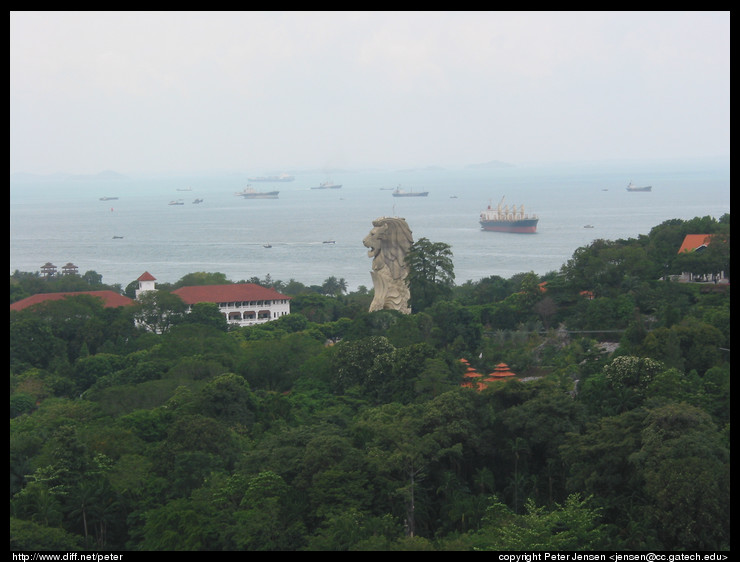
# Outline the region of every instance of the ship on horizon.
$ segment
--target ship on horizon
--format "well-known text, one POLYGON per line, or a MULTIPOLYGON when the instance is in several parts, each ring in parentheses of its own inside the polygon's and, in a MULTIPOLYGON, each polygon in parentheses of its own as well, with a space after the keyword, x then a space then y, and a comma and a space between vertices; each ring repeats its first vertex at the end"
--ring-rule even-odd
POLYGON ((631 192, 650 192, 652 188, 652 186, 646 186, 640 187, 636 186, 630 181, 626 189, 631 192))
POLYGON ((254 182, 289 182, 294 181, 295 177, 292 175, 284 173, 279 175, 261 176, 249 177, 247 181, 254 182))
POLYGON ((428 197, 428 191, 421 192, 417 192, 411 191, 407 192, 401 189, 400 185, 395 188, 396 189, 392 192, 393 197, 428 197))
POLYGON ((255 190, 249 185, 240 192, 235 193, 235 195, 240 196, 246 199, 277 199, 278 197, 279 191, 259 192, 255 190))
POLYGON ((508 205, 503 205, 504 197, 495 208, 489 204, 485 210, 481 212, 479 221, 483 231, 507 232, 512 233, 536 233, 539 217, 533 214, 526 214, 524 211, 524 204, 519 207, 513 206, 509 210, 508 205))
POLYGON ((334 181, 329 180, 328 181, 319 183, 319 186, 311 187, 312 190, 334 189, 338 189, 342 188, 342 184, 336 184, 332 182, 334 181))

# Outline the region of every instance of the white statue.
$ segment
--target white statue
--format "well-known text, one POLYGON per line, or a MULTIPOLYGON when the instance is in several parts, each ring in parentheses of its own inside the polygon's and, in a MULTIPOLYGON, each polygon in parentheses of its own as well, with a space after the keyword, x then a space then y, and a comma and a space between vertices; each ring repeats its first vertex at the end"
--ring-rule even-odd
POLYGON ((373 228, 363 241, 364 246, 369 248, 368 255, 373 258, 371 274, 374 286, 374 298, 369 308, 369 312, 385 309, 391 309, 398 310, 406 314, 411 312, 409 305, 410 294, 406 279, 408 271, 405 259, 413 243, 412 233, 404 218, 381 217, 373 221, 373 228))

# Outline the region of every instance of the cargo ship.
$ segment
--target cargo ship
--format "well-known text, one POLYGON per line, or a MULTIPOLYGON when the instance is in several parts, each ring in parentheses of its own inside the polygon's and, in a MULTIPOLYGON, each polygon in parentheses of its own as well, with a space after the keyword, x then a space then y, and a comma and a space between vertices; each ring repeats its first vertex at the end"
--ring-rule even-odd
POLYGON ((423 192, 415 192, 413 190, 409 192, 402 190, 399 185, 392 193, 393 197, 427 197, 429 193, 425 191, 423 192))
POLYGON ((243 191, 235 193, 235 195, 240 196, 246 199, 277 199, 278 197, 279 191, 259 192, 255 190, 250 186, 248 185, 243 191))
POLYGON ((510 210, 506 204, 502 206, 504 199, 503 197, 496 208, 489 205, 480 215, 480 225, 484 231, 508 232, 513 233, 536 233, 539 218, 533 214, 525 214, 523 204, 519 208, 512 206, 510 210))
POLYGON ((319 186, 313 187, 310 188, 314 190, 321 189, 338 189, 342 188, 342 184, 334 184, 330 179, 329 181, 320 183, 319 186))
POLYGON ((285 174, 278 175, 268 176, 263 176, 249 177, 247 181, 254 182, 290 182, 295 179, 293 175, 285 174))
POLYGON ((636 186, 630 181, 626 189, 631 192, 650 192, 652 188, 652 186, 646 186, 640 187, 636 186))

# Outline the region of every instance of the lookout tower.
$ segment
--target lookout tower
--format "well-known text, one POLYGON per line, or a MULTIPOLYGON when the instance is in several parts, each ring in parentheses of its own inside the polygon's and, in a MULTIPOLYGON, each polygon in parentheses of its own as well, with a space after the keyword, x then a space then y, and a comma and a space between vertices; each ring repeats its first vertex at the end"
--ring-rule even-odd
POLYGON ((77 275, 78 273, 78 267, 70 262, 69 261, 66 265, 62 266, 62 274, 65 275, 77 275))
POLYGON ((47 279, 55 276, 57 272, 57 267, 53 264, 47 261, 41 268, 41 274, 47 279))

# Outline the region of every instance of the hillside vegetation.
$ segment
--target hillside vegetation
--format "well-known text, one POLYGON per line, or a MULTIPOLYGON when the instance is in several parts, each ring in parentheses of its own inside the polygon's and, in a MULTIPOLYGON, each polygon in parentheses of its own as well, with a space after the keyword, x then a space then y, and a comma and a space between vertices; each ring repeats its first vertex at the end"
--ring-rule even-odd
MULTIPOLYGON (((113 309, 84 294, 10 314, 10 550, 696 550, 713 551, 730 549, 730 284, 712 282, 720 271, 729 272, 729 216, 665 222, 636 240, 598 241, 578 249, 560 271, 541 276, 526 271, 507 280, 495 275, 455 286, 451 267, 440 282, 413 276, 412 288, 424 284, 425 299, 416 299, 410 316, 391 311, 367 312, 373 291, 346 292, 344 281, 331 278, 321 287, 307 287, 296 281, 254 280, 292 296, 290 316, 249 328, 230 328, 214 305, 201 305, 188 315, 170 299, 113 309), (487 383, 484 388, 465 388, 467 366, 486 376, 502 361, 517 376, 487 383), (714 234, 713 242, 702 254, 677 255, 685 234, 714 234), (161 314, 160 333, 143 330, 134 320, 144 314, 161 314), (706 276, 707 283, 680 283, 676 276, 686 271, 706 276)), ((10 303, 35 293, 107 288, 97 273, 47 281, 32 273, 15 272, 10 279, 10 303)), ((161 293, 182 285, 229 282, 222 273, 195 272, 161 293)))

